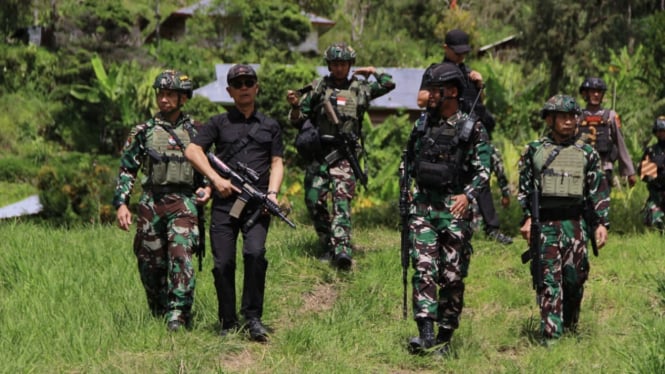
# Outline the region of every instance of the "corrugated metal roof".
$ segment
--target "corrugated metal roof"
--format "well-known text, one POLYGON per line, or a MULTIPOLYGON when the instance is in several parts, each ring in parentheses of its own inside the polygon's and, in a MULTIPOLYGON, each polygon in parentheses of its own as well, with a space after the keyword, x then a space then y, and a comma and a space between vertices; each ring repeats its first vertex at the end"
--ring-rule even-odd
MULTIPOLYGON (((396 88, 392 91, 385 95, 375 99, 371 103, 372 109, 394 109, 419 110, 417 103, 417 96, 420 86, 422 75, 425 69, 413 68, 384 68, 387 74, 391 74, 396 84, 396 88)), ((226 80, 226 76, 229 69, 233 64, 217 64, 215 68, 216 72, 217 80, 206 85, 198 89, 194 90, 194 95, 198 95, 206 97, 213 102, 230 105, 234 102, 226 90, 227 85, 226 80)), ((328 69, 324 66, 320 66, 316 68, 319 76, 323 76, 328 74, 328 69)), ((257 72, 261 76, 260 65, 256 64, 250 64, 257 72)), ((303 85, 306 82, 296 82, 293 86, 303 85)), ((374 81, 374 76, 369 78, 374 81)))

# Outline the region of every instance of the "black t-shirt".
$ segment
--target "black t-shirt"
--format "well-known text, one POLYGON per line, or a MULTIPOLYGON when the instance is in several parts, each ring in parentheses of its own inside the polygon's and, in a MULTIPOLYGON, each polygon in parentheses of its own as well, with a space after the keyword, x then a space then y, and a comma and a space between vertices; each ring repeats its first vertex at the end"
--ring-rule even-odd
MULTIPOLYGON (((225 163, 237 172, 237 162, 242 162, 258 173, 260 177, 255 186, 266 193, 268 187, 270 167, 273 157, 283 157, 284 151, 281 128, 277 121, 256 111, 248 118, 235 108, 228 112, 211 117, 200 130, 192 142, 202 147, 206 154, 214 144, 215 154, 219 157, 227 149, 246 137, 253 126, 258 123, 258 127, 245 146, 240 149, 234 154, 229 154, 225 163)), ((237 195, 223 200, 219 194, 215 193, 213 202, 230 206, 235 200, 237 195)))

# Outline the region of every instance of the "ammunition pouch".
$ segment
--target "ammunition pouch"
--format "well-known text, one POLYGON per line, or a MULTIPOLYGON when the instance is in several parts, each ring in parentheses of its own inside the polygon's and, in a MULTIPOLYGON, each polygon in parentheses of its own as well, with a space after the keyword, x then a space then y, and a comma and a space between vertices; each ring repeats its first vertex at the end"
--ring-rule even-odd
POLYGON ((295 140, 295 146, 298 153, 305 159, 313 159, 320 155, 322 147, 318 128, 312 124, 311 120, 306 120, 300 129, 295 140))
POLYGON ((416 171, 416 181, 419 186, 430 189, 437 189, 449 187, 457 180, 458 173, 458 169, 456 165, 447 162, 435 163, 424 161, 417 162, 416 171))

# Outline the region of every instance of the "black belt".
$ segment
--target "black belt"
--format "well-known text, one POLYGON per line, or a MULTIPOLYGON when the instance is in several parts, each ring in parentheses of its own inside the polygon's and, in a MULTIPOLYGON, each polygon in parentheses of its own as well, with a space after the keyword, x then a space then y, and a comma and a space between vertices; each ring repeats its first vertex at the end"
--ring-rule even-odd
POLYGON ((583 213, 583 209, 580 207, 569 207, 565 208, 558 208, 540 209, 540 219, 543 221, 553 221, 572 220, 576 220, 580 219, 583 213))
POLYGON ((190 186, 171 186, 165 185, 167 186, 148 186, 144 187, 144 190, 158 194, 180 193, 187 194, 194 194, 194 188, 190 186))

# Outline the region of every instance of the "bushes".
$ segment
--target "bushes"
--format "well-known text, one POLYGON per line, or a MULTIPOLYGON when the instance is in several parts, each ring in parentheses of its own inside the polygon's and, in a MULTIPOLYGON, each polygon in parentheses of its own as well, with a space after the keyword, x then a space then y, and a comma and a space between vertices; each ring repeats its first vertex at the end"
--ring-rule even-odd
POLYGON ((44 208, 41 217, 63 224, 71 224, 77 222, 112 222, 114 218, 114 209, 110 206, 115 185, 114 180, 117 161, 109 157, 103 157, 77 153, 70 153, 61 158, 54 159, 39 170, 36 178, 40 201, 44 208))

